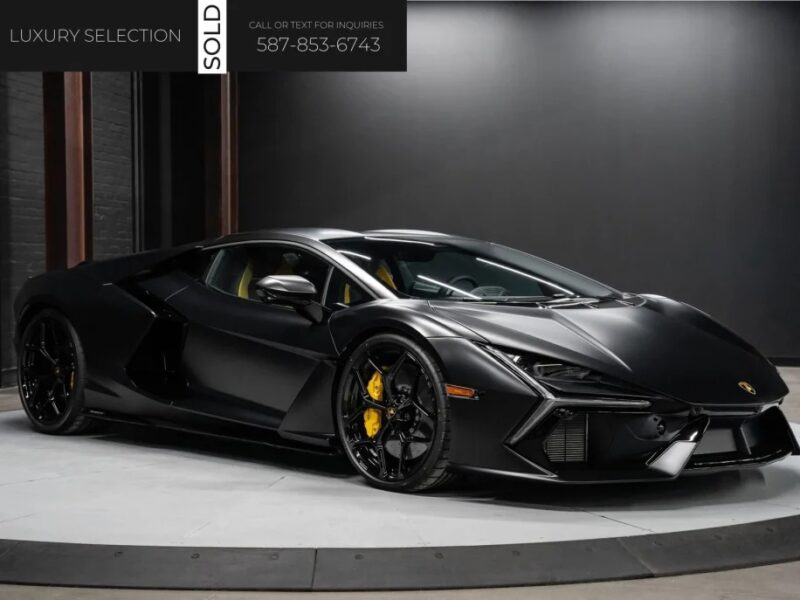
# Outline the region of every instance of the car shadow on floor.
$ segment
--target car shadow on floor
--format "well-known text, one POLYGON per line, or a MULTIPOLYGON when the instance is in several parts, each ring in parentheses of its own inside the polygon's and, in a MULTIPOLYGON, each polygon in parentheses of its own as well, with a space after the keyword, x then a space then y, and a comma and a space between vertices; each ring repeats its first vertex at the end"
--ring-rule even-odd
POLYGON ((630 510, 665 511, 695 507, 721 506, 742 503, 764 502, 800 511, 800 456, 790 456, 778 462, 760 467, 750 467, 718 472, 686 475, 675 480, 592 484, 561 484, 503 478, 471 478, 450 490, 452 496, 468 501, 518 507, 530 507, 540 509, 610 510, 619 509, 630 510))
POLYGON ((108 425, 104 432, 99 434, 103 439, 112 443, 132 444, 149 447, 179 449, 202 455, 266 465, 312 474, 341 478, 351 477, 356 475, 344 456, 310 450, 308 451, 280 447, 274 445, 220 438, 189 432, 114 423, 108 425))
MULTIPOLYGON (((104 443, 134 446, 138 448, 159 449, 182 452, 235 461, 266 465, 313 474, 343 478, 357 476, 345 458, 341 455, 310 452, 224 438, 177 430, 110 422, 100 423, 97 432, 83 434, 74 437, 87 438, 104 443)), ((13 417, 3 419, 0 431, 25 431, 35 434, 23 411, 17 411, 13 417)))
POLYGON ((585 511, 618 509, 623 510, 666 511, 696 507, 704 507, 761 502, 783 504, 788 508, 800 509, 800 466, 790 467, 781 463, 768 467, 769 471, 753 468, 705 474, 689 475, 671 481, 586 484, 563 484, 488 477, 470 477, 437 494, 462 501, 517 507, 559 510, 571 509, 585 511))

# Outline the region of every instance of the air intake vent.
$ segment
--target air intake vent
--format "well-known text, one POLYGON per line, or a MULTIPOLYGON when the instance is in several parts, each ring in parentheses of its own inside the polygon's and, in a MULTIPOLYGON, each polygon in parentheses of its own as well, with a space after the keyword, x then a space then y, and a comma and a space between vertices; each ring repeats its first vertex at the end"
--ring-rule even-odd
POLYGON ((572 418, 560 420, 551 433, 545 438, 543 446, 545 454, 552 463, 577 463, 586 462, 587 418, 587 414, 576 414, 572 418))

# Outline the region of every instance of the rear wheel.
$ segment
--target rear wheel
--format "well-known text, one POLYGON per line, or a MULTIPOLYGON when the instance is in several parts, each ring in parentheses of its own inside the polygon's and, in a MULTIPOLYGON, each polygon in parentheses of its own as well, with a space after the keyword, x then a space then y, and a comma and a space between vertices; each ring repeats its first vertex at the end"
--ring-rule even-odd
POLYGON ((336 416, 338 433, 348 459, 369 483, 377 488, 400 491, 422 491, 438 486, 450 478, 446 470, 449 445, 449 409, 443 376, 437 364, 425 349, 405 337, 393 334, 381 334, 369 339, 354 351, 344 366, 336 399, 336 416))
POLYGON ((18 380, 20 396, 24 410, 36 430, 46 433, 57 434, 79 433, 87 429, 91 422, 82 412, 82 401, 85 373, 85 359, 80 341, 74 328, 67 318, 58 311, 47 309, 33 317, 22 333, 18 356, 18 380))

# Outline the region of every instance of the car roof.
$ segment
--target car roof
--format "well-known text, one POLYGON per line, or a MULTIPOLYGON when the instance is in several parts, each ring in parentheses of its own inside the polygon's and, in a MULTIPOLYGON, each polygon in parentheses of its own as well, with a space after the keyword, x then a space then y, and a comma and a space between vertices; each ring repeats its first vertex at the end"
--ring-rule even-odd
POLYGON ((239 233, 222 236, 194 247, 212 249, 234 245, 264 242, 290 242, 304 244, 322 253, 335 262, 362 285, 371 290, 375 297, 394 300, 397 296, 351 261, 347 256, 340 254, 326 242, 337 240, 350 240, 382 238, 388 240, 402 239, 407 240, 433 240, 440 241, 444 239, 453 240, 462 239, 440 233, 420 230, 397 229, 371 230, 360 232, 341 229, 323 228, 281 228, 239 233))
POLYGON ((409 229, 387 229, 369 230, 360 232, 342 229, 330 228, 320 228, 299 227, 295 228, 283 228, 269 229, 231 234, 214 239, 206 245, 213 246, 253 241, 274 240, 295 240, 299 238, 321 242, 337 239, 368 238, 376 237, 406 239, 455 239, 455 236, 432 231, 409 229))

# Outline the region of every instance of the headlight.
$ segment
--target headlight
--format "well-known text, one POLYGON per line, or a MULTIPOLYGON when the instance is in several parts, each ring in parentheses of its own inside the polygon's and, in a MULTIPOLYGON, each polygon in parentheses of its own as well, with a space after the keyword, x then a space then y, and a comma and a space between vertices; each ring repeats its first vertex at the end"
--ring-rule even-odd
POLYGON ((523 371, 538 382, 549 389, 557 396, 596 396, 613 397, 652 398, 654 394, 611 377, 602 374, 587 368, 541 357, 519 354, 503 351, 504 355, 523 371))

